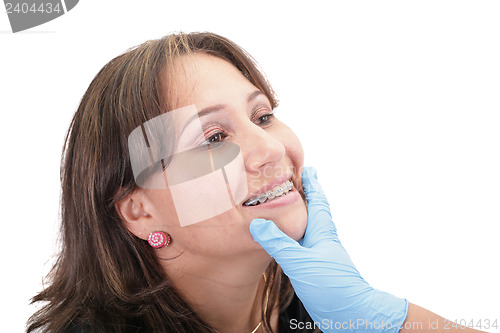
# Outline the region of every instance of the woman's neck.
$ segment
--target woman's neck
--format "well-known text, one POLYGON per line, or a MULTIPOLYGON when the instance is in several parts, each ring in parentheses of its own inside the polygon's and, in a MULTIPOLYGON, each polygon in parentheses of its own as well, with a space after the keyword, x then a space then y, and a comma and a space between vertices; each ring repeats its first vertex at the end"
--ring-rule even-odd
MULTIPOLYGON (((164 269, 177 290, 185 300, 205 322, 221 333, 232 332, 251 333, 261 320, 261 313, 262 301, 265 294, 263 274, 268 266, 271 259, 267 256, 257 252, 240 257, 209 258, 184 252, 181 256, 175 260, 165 262, 164 269)), ((263 332, 260 328, 257 332, 263 332)))

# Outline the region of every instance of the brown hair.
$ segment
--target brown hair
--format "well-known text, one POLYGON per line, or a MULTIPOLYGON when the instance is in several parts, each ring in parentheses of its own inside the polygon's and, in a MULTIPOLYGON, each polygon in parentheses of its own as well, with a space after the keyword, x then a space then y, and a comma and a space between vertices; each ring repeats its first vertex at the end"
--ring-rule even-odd
MULTIPOLYGON (((158 40, 150 40, 114 58, 101 69, 89 86, 74 116, 66 138, 61 170, 62 195, 61 200, 61 224, 62 246, 60 254, 49 275, 50 285, 34 297, 31 302, 47 302, 27 322, 27 333, 39 329, 49 332, 60 332, 87 325, 94 332, 215 332, 189 306, 172 287, 151 247, 128 231, 115 208, 115 204, 136 189, 128 153, 127 138, 132 130, 146 121, 170 110, 165 79, 171 60, 180 55, 195 52, 203 52, 225 59, 239 69, 248 80, 267 95, 273 107, 278 106, 275 94, 252 58, 241 48, 227 39, 212 33, 170 34, 158 40)), ((277 305, 283 306, 289 302, 293 292, 289 282, 274 260, 268 267, 265 288, 270 296, 261 309, 271 309, 277 305)), ((270 333, 270 311, 262 311, 263 327, 270 333)))

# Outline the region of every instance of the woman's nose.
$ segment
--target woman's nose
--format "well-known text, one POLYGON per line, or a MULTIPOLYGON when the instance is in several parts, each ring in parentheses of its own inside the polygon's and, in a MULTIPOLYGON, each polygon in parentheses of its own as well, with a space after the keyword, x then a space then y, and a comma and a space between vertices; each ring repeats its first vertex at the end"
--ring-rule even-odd
POLYGON ((280 141, 263 129, 253 124, 252 124, 247 127, 247 133, 242 133, 243 140, 239 142, 245 162, 245 166, 248 171, 258 171, 266 167, 271 167, 282 160, 285 155, 285 147, 280 141))

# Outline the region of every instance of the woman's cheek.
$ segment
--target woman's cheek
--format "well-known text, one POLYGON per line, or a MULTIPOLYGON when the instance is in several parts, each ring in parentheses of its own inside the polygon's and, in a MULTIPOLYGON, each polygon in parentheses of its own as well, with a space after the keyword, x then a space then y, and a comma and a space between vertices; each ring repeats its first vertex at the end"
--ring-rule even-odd
POLYGON ((304 162, 304 153, 303 148, 299 139, 293 131, 283 123, 285 136, 283 141, 285 145, 286 154, 291 161, 293 169, 293 180, 295 189, 301 194, 301 199, 294 203, 293 207, 289 210, 290 218, 286 221, 277 226, 286 234, 293 239, 298 241, 303 238, 307 225, 308 218, 307 207, 301 181, 302 175, 302 170, 304 162))
POLYGON ((293 131, 289 127, 282 123, 283 128, 281 137, 281 141, 285 147, 286 154, 292 161, 293 167, 297 170, 301 172, 303 166, 304 160, 304 151, 301 143, 299 139, 293 131))

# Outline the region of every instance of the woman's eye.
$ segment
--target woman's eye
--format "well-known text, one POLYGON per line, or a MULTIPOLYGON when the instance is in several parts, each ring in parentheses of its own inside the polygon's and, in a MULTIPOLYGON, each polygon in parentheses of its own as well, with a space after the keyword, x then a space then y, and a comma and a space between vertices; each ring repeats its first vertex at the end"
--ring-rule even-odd
POLYGON ((216 143, 220 142, 226 138, 226 134, 222 133, 223 132, 219 132, 207 138, 206 143, 210 144, 211 143, 216 143))
POLYGON ((264 125, 269 124, 274 116, 273 114, 267 114, 259 117, 258 120, 260 125, 264 125))

